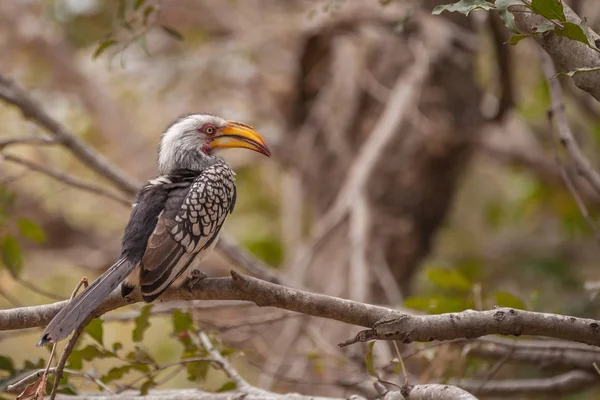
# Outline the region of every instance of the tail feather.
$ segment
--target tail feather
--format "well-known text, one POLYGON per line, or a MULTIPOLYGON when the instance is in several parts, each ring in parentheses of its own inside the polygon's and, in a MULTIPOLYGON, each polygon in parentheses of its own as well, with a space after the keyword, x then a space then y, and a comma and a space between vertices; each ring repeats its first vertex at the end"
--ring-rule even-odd
POLYGON ((52 320, 46 328, 37 345, 40 346, 45 344, 59 341, 65 338, 81 324, 97 307, 134 269, 136 265, 123 258, 118 261, 87 288, 68 303, 63 308, 52 320))

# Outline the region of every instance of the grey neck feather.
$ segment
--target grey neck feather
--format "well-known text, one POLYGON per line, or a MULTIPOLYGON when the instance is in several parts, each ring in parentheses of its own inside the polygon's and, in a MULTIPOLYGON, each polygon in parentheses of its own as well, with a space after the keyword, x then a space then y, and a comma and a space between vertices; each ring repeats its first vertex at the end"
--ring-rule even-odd
POLYGON ((188 134, 184 134, 175 140, 168 140, 172 138, 163 138, 160 148, 158 158, 158 171, 160 175, 166 175, 178 169, 186 169, 200 172, 212 165, 219 162, 224 162, 223 158, 215 154, 207 154, 202 151, 202 145, 198 143, 197 135, 192 131, 188 134))

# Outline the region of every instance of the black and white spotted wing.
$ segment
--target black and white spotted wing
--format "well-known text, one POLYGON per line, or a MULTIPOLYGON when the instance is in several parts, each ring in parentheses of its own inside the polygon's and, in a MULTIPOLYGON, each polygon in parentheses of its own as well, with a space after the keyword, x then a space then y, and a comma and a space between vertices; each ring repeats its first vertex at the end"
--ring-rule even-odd
POLYGON ((162 212, 159 216, 156 226, 150 238, 140 264, 140 283, 142 295, 145 301, 150 302, 160 296, 178 277, 182 275, 198 255, 206 254, 215 244, 224 221, 235 205, 235 191, 234 174, 228 165, 219 163, 206 168, 188 187, 175 187, 170 191, 162 212))

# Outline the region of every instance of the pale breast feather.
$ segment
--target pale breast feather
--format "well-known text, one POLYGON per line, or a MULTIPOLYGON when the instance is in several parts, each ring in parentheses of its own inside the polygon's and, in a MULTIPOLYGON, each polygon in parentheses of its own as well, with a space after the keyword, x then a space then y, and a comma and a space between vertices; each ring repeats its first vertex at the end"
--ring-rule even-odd
POLYGON ((195 179, 182 203, 179 211, 174 219, 175 223, 170 232, 172 238, 177 242, 189 253, 199 252, 211 245, 218 235, 227 215, 231 212, 235 198, 234 176, 230 168, 221 164, 215 164, 204 171, 195 179))

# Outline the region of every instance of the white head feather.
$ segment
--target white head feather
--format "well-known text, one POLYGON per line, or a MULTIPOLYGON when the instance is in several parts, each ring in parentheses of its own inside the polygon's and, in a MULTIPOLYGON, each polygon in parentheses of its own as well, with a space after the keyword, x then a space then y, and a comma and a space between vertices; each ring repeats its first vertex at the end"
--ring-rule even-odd
POLYGON ((158 155, 158 168, 161 175, 168 174, 177 169, 181 169, 202 170, 212 163, 218 156, 206 153, 202 150, 209 142, 207 136, 198 131, 204 124, 211 123, 218 129, 224 127, 228 121, 220 117, 207 114, 190 114, 182 117, 169 126, 162 136, 161 142, 158 155))

